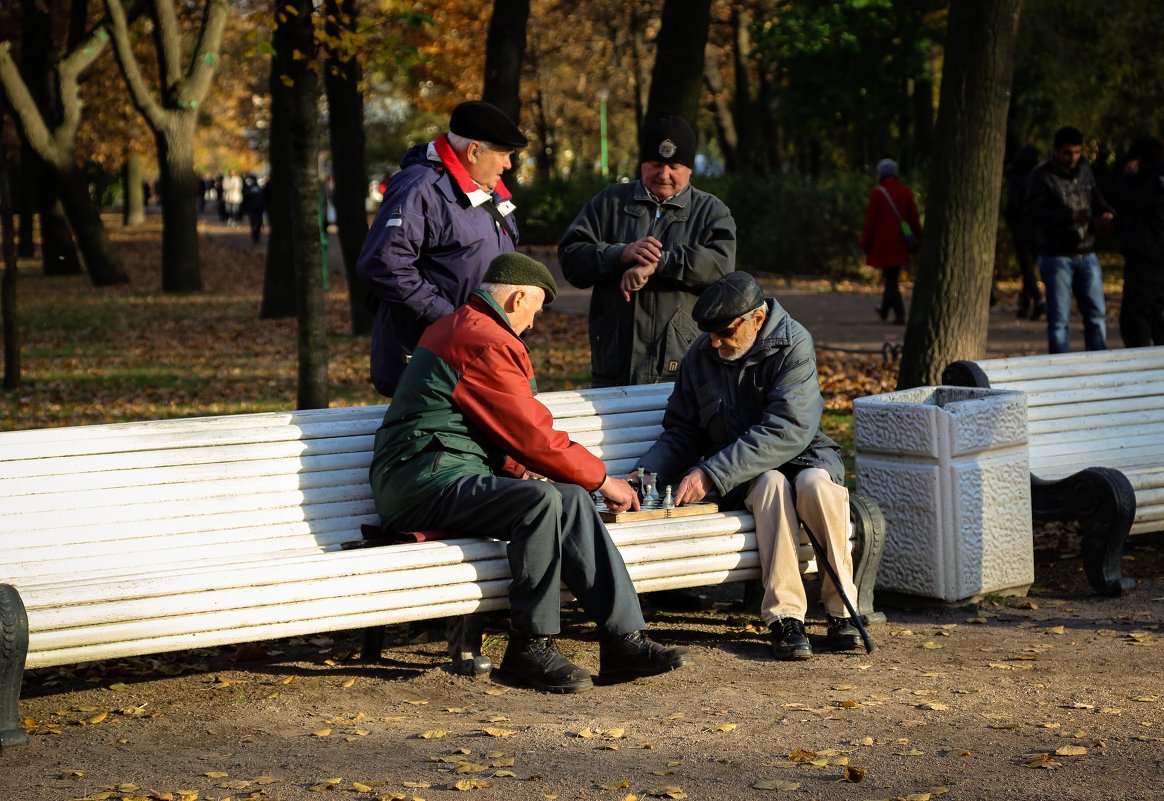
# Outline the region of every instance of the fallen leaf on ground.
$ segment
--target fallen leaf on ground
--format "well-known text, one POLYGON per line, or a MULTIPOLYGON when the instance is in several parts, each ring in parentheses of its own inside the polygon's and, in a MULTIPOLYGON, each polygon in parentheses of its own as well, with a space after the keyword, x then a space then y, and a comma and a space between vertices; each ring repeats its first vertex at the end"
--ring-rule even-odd
POLYGON ((486 727, 482 729, 483 733, 491 737, 507 737, 515 735, 517 732, 513 730, 495 727, 486 727))
POLYGON ((843 778, 845 782, 852 783, 861 783, 865 778, 867 770, 865 767, 855 766, 846 766, 844 771, 843 778))
POLYGON ((1072 745, 1067 745, 1056 749, 1055 754, 1061 756, 1080 756, 1088 754, 1088 749, 1082 746, 1072 745))
POLYGON ((792 782, 784 780, 769 779, 755 782, 750 787, 761 790, 774 790, 786 792, 791 792, 799 789, 801 785, 797 782, 792 782))

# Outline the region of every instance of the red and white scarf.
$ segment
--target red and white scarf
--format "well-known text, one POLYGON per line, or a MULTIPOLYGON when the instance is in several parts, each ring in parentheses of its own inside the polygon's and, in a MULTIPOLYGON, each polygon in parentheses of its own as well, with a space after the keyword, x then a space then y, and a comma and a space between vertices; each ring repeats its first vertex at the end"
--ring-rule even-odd
POLYGON ((440 162, 468 199, 472 207, 477 207, 497 197, 497 209, 504 216, 511 214, 516 207, 511 200, 511 194, 500 179, 495 186, 492 194, 478 185, 470 176, 449 142, 446 134, 442 134, 430 143, 428 149, 428 160, 440 162))

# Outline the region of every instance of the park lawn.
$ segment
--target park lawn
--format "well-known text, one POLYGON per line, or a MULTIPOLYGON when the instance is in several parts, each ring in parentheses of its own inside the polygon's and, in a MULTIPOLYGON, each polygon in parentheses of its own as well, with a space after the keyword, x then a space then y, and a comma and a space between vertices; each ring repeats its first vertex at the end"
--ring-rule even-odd
MULTIPOLYGON (((21 338, 21 387, 0 393, 0 431, 198 416, 289 410, 295 406, 297 369, 294 319, 264 320, 258 319, 266 249, 233 243, 212 233, 202 237, 201 259, 205 291, 174 296, 160 291, 160 227, 153 217, 144 227, 129 229, 112 224, 109 231, 124 258, 132 282, 123 287, 93 288, 85 276, 44 277, 36 260, 21 261, 17 289, 17 309, 21 338)), ((589 386, 589 351, 585 316, 550 312, 543 315, 527 338, 541 392, 589 386)), ((383 401, 368 381, 369 338, 351 336, 344 277, 332 275, 326 300, 332 406, 375 405, 383 401)), ((827 408, 822 428, 840 443, 852 472, 851 397, 892 389, 893 374, 877 357, 821 353, 820 372, 827 408)))

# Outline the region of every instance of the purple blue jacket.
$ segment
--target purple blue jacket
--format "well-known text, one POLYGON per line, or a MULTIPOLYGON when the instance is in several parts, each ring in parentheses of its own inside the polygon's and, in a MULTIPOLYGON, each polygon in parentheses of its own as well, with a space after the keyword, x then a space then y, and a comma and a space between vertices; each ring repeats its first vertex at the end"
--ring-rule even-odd
POLYGON ((491 197, 513 233, 513 239, 495 221, 484 201, 485 193, 478 191, 472 200, 456 177, 441 161, 432 143, 410 147, 400 162, 402 169, 390 179, 383 201, 365 241, 357 263, 358 274, 368 283, 375 308, 372 338, 371 369, 373 385, 382 396, 393 396, 401 373, 427 326, 464 303, 479 284, 494 256, 515 250, 517 231, 508 196, 495 191, 491 197))

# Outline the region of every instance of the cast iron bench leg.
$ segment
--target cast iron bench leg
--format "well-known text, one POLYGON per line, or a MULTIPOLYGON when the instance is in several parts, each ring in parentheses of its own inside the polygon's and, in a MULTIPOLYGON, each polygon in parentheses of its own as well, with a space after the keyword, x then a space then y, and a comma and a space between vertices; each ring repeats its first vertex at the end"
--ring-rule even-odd
POLYGON ((871 497, 855 493, 850 493, 850 514, 856 536, 856 544, 854 550, 854 581, 858 597, 852 600, 863 622, 867 624, 886 623, 885 613, 876 612, 873 605, 874 587, 885 544, 886 526, 884 517, 879 507, 871 497))
POLYGON ((1136 587, 1134 579, 1122 576, 1122 559, 1124 547, 1135 515, 1136 503, 1134 490, 1124 474, 1112 468, 1092 467, 1058 481, 1045 481, 1031 476, 1033 518, 1040 520, 1052 521, 1079 520, 1083 530, 1082 554, 1085 572, 1092 587, 1099 594, 1117 596, 1136 587))
POLYGON ((28 648, 28 619, 22 600, 14 587, 0 583, 0 752, 16 746, 28 744, 28 734, 23 727, 19 714, 19 696, 28 648))
POLYGON ((481 654, 482 639, 485 623, 485 617, 481 612, 448 618, 447 637, 449 655, 452 660, 451 670, 456 674, 470 676, 479 676, 489 672, 492 668, 491 660, 481 654))

